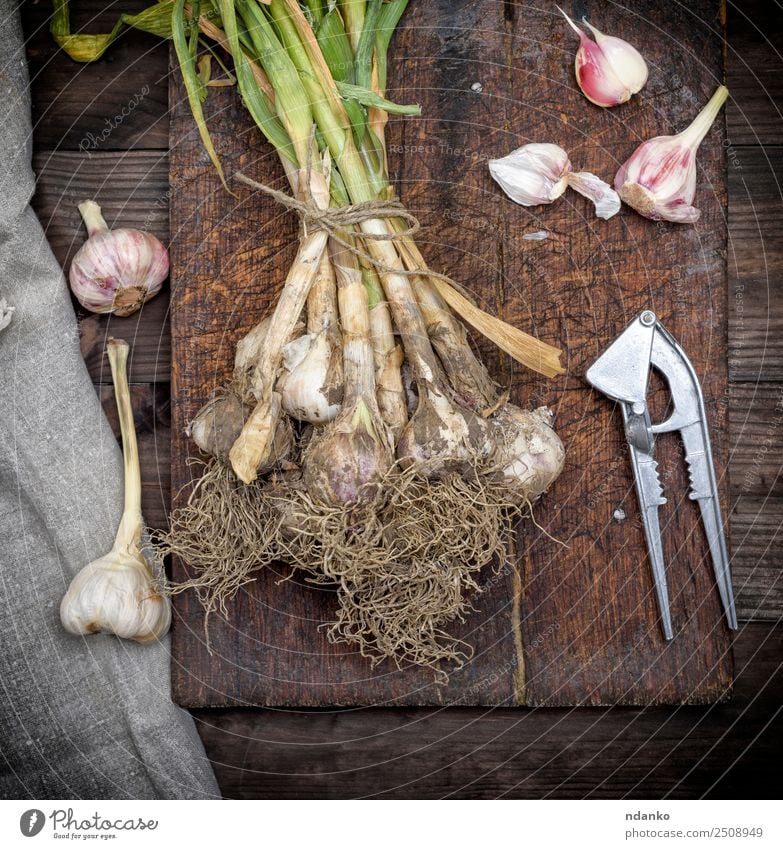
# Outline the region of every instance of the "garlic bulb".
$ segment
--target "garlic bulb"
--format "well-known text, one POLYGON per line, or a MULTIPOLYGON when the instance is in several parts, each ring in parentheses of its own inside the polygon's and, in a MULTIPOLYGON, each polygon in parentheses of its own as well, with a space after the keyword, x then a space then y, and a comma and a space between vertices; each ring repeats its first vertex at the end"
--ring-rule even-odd
POLYGON ((61 623, 70 634, 83 635, 101 632, 140 642, 150 642, 163 636, 169 628, 171 617, 170 605, 167 598, 158 592, 151 577, 149 568, 141 555, 116 549, 84 567, 73 580, 60 605, 61 623))
POLYGON ((110 339, 107 346, 119 415, 123 446, 125 505, 114 545, 110 552, 85 566, 73 579, 60 605, 60 620, 68 632, 79 635, 102 632, 141 642, 150 642, 163 636, 170 626, 171 612, 169 599, 159 591, 154 577, 141 550, 141 536, 142 528, 140 466, 127 378, 128 344, 121 340, 110 339))
POLYGON ((168 251, 154 235, 133 229, 125 228, 109 230, 101 214, 100 206, 93 201, 88 200, 79 204, 79 210, 87 227, 89 238, 77 253, 72 262, 69 277, 72 292, 82 306, 95 313, 113 313, 124 317, 136 312, 144 303, 159 292, 169 270, 168 251))
POLYGON ((281 394, 283 408, 288 415, 298 420, 319 424, 331 421, 337 416, 342 398, 341 355, 339 348, 333 347, 330 341, 331 334, 326 330, 316 334, 306 333, 286 344, 282 349, 283 369, 276 387, 281 394))
POLYGON ((487 456, 491 446, 487 421, 472 411, 456 405, 431 384, 420 386, 418 405, 408 424, 400 436, 397 447, 397 456, 406 466, 413 462, 420 467, 420 472, 427 477, 438 478, 453 472, 463 471, 474 459, 487 456))
POLYGON ((540 407, 534 411, 524 410, 510 403, 504 406, 492 420, 495 445, 492 461, 507 479, 519 485, 528 500, 533 501, 546 491, 562 471, 565 453, 561 440, 552 427, 553 415, 547 407, 540 407))
POLYGON ((623 201, 647 218, 682 223, 695 223, 702 213, 693 204, 696 188, 696 152, 728 96, 727 87, 720 86, 689 127, 677 135, 656 137, 641 144, 619 170, 615 178, 615 187, 623 201))
POLYGON ((489 162, 490 173, 511 199, 524 206, 533 206, 551 203, 562 195, 568 186, 594 202, 597 217, 608 219, 618 212, 621 204, 619 196, 609 185, 590 172, 574 172, 567 152, 555 144, 530 143, 521 147, 504 157, 489 162))
MULTIPOLYGON (((201 408, 186 429, 186 435, 192 438, 201 451, 227 463, 231 448, 253 408, 232 391, 212 398, 201 408)), ((290 422, 282 417, 278 422, 267 462, 259 468, 259 475, 268 472, 291 454, 294 443, 293 431, 290 422)))
POLYGON ((344 407, 334 422, 314 435, 303 457, 304 483, 308 492, 324 503, 338 505, 355 503, 373 494, 373 487, 388 471, 392 462, 392 453, 387 434, 379 412, 361 397, 348 409, 344 407))
POLYGON ((591 40, 561 8, 560 10, 572 28, 578 34, 580 41, 575 60, 575 71, 578 85, 588 100, 601 107, 611 107, 628 101, 632 95, 638 93, 647 82, 648 68, 642 56, 632 45, 620 38, 606 35, 583 19, 583 24, 589 28, 596 41, 591 40))

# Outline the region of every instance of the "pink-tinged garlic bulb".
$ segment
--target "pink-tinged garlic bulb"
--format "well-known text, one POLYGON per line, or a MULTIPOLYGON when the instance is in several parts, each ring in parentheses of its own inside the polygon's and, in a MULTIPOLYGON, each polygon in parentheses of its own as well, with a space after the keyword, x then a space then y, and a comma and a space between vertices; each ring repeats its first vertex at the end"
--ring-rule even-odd
POLYGON ((720 86, 706 105, 688 128, 677 135, 656 137, 641 144, 619 170, 615 178, 615 188, 623 201, 647 218, 682 223, 695 223, 702 213, 693 204, 696 188, 696 152, 728 96, 727 87, 720 86))
POLYGON ((349 408, 343 407, 336 419, 328 426, 317 431, 307 448, 303 457, 304 481, 307 492, 323 503, 337 505, 353 504, 373 496, 377 485, 390 468, 393 460, 387 433, 378 411, 360 396, 349 408))
POLYGON ((73 259, 69 274, 70 287, 74 295, 82 306, 94 313, 112 313, 124 317, 136 312, 144 303, 159 292, 169 270, 168 251, 154 235, 130 228, 109 229, 101 214, 100 206, 93 201, 88 200, 79 204, 79 210, 87 227, 89 237, 73 259))
POLYGON ((583 23, 592 33, 595 40, 591 40, 562 9, 559 9, 579 37, 580 43, 575 60, 575 71, 578 85, 588 100, 601 107, 610 107, 624 103, 641 90, 647 81, 648 69, 645 61, 641 55, 632 45, 620 38, 606 35, 583 19, 583 23))
POLYGON ((553 415, 547 407, 540 407, 533 411, 524 410, 512 404, 506 404, 492 419, 495 447, 491 462, 508 481, 518 484, 527 499, 533 501, 546 491, 561 473, 566 456, 561 440, 552 427, 553 415))

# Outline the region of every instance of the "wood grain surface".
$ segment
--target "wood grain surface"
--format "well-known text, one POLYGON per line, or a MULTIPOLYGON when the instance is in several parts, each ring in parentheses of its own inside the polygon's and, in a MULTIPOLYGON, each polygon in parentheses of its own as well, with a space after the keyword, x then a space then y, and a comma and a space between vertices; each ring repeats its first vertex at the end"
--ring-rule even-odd
MULTIPOLYGON (((737 679, 732 702, 709 706, 563 710, 543 708, 528 711, 472 708, 277 711, 230 709, 196 711, 197 725, 225 795, 243 798, 343 798, 366 795, 483 797, 565 795, 575 798, 671 797, 780 798, 782 776, 775 756, 782 746, 780 708, 783 698, 780 633, 771 623, 745 623, 735 643, 737 679)), ((783 614, 782 558, 783 498, 775 495, 782 469, 768 449, 781 444, 774 403, 783 377, 781 275, 768 270, 783 260, 781 175, 783 19, 766 0, 731 0, 727 5, 730 155, 743 167, 729 168, 729 333, 731 393, 728 407, 733 450, 730 460, 732 560, 739 618, 778 621, 783 614), (746 429, 754 429, 755 440, 746 439, 746 429)), ((53 149, 76 151, 80 139, 100 125, 116 104, 95 96, 94 76, 111 74, 134 91, 152 79, 144 62, 136 60, 146 49, 146 37, 137 33, 123 42, 123 53, 111 53, 89 69, 72 62, 51 44, 45 25, 49 4, 24 0, 22 10, 31 68, 45 64, 49 82, 35 74, 32 89, 33 115, 46 115, 34 128, 39 193, 33 203, 45 229, 55 203, 62 170, 51 178, 47 171, 53 149), (62 103, 85 104, 79 108, 60 109, 62 103)), ((140 418, 150 442, 143 449, 144 506, 165 522, 156 490, 169 479, 168 429, 145 415, 140 418)), ((166 45, 158 45, 163 93, 155 96, 162 114, 154 138, 139 112, 122 126, 128 137, 118 148, 150 144, 165 153, 168 143, 166 45)), ((149 311, 163 296, 145 307, 144 318, 111 319, 115 336, 131 332, 135 344, 154 356, 157 344, 169 340, 164 311, 149 311)), ((97 384, 107 372, 101 358, 105 318, 88 318, 90 369, 97 384)), ((88 27, 92 15, 108 6, 107 20, 132 0, 80 0, 74 7, 74 18, 88 27)), ((159 361, 147 357, 143 380, 156 380, 167 395, 170 364, 162 346, 159 361)), ((115 200, 137 221, 147 214, 137 194, 130 200, 117 190, 115 200)), ((139 150, 122 159, 142 184, 152 177, 132 163, 139 150)), ((583 8, 598 21, 605 5, 597 2, 583 8)), ((82 240, 78 221, 63 242, 82 240)))
MULTIPOLYGON (((676 639, 667 645, 661 637, 627 455, 616 409, 584 386, 586 367, 642 308, 652 308, 691 354, 707 399, 722 495, 726 494, 726 185, 722 119, 700 152, 700 222, 694 227, 650 223, 628 210, 608 222, 596 221, 586 200, 573 195, 550 207, 527 210, 513 206, 493 187, 485 162, 528 141, 555 141, 567 149, 578 167, 610 176, 642 139, 683 129, 722 79, 722 37, 717 4, 705 1, 686 11, 647 2, 636 13, 679 37, 659 39, 649 50, 652 74, 644 95, 616 112, 588 106, 572 82, 573 38, 556 16, 527 4, 442 2, 410 6, 394 46, 389 88, 393 99, 422 104, 423 118, 391 123, 391 166, 401 197, 425 225, 421 245, 432 266, 459 278, 486 308, 567 349, 567 376, 547 383, 489 353, 489 364, 519 404, 552 406, 569 457, 564 474, 537 509, 541 530, 529 524, 519 531, 517 557, 494 574, 488 568, 475 612, 456 632, 475 645, 476 657, 443 688, 432 685, 430 673, 383 664, 374 668, 348 648, 331 646, 316 626, 329 619, 332 595, 267 569, 230 605, 228 621, 212 620, 212 655, 205 649, 199 602, 187 593, 176 600, 174 695, 184 705, 518 704, 541 705, 703 702, 726 698, 731 686, 731 653, 696 505, 687 500, 687 476, 676 440, 661 439, 659 452, 669 504, 661 510, 676 639), (524 242, 523 234, 542 228, 552 235, 545 242, 524 242), (621 525, 611 520, 618 506, 630 517, 621 525)), ((226 376, 236 340, 269 310, 295 248, 295 223, 267 200, 223 192, 195 133, 177 74, 171 74, 171 155, 173 491, 191 479, 184 425, 226 376)), ((208 106, 208 120, 228 174, 239 170, 281 186, 281 174, 268 147, 260 144, 231 91, 217 91, 208 106)), ((603 22, 607 31, 630 37, 638 23, 627 13, 607 8, 603 22)))

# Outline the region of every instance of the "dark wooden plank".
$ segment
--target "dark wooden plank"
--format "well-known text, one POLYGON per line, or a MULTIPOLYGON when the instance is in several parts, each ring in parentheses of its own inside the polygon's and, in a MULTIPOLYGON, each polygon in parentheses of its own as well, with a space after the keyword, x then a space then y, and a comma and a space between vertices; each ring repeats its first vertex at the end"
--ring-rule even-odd
POLYGON ((737 381, 783 380, 783 232, 783 148, 779 147, 736 148, 729 158, 729 238, 728 251, 730 323, 729 366, 731 379, 737 381))
POLYGON ((732 495, 767 497, 783 497, 783 387, 779 384, 734 384, 730 386, 729 407, 729 422, 731 433, 731 453, 730 474, 732 495))
MULTIPOLYGON (((56 257, 67 274, 72 257, 88 237, 76 205, 87 197, 99 203, 109 226, 131 227, 154 233, 164 244, 168 244, 168 152, 144 151, 100 153, 59 152, 37 151, 32 163, 38 178, 33 205, 56 257)), ((77 307, 82 351, 93 378, 99 380, 104 343, 109 334, 125 338, 133 345, 130 379, 136 382, 168 381, 170 373, 170 334, 168 328, 168 287, 131 317, 97 316, 77 307)))
MULTIPOLYGON (((171 435, 170 426, 170 402, 168 385, 162 384, 154 385, 130 383, 130 392, 139 449, 142 489, 142 511, 147 525, 152 528, 163 528, 168 524, 167 513, 171 497, 170 476, 169 472, 171 435)), ((113 388, 106 384, 98 386, 99 396, 108 420, 119 441, 120 431, 113 388)), ((111 380, 107 361, 100 377, 104 380, 111 380)))
POLYGON ((727 78, 732 97, 727 109, 728 127, 727 145, 732 146, 747 144, 779 144, 783 130, 783 65, 783 7, 778 0, 730 0, 727 4, 727 28, 729 36, 727 55, 727 78))
MULTIPOLYGON (((92 152, 138 148, 166 149, 168 142, 167 43, 156 36, 136 31, 122 33, 100 61, 87 65, 76 63, 60 50, 49 33, 49 20, 53 4, 44 0, 23 0, 22 17, 30 71, 34 144, 37 150, 87 150, 92 152)), ((72 32, 108 33, 121 13, 134 13, 149 6, 149 0, 82 0, 71 4, 72 32)))
POLYGON ((700 798, 778 798, 782 788, 777 755, 783 742, 778 716, 783 695, 781 664, 783 626, 745 625, 735 640, 737 678, 732 701, 706 707, 559 710, 395 709, 281 712, 238 710, 202 710, 195 713, 199 731, 226 798, 353 798, 370 796, 388 798, 700 798))
MULTIPOLYGON (((732 679, 729 645, 697 505, 687 498, 688 478, 676 435, 658 439, 657 454, 667 502, 659 511, 676 640, 663 642, 632 476, 618 411, 604 396, 587 390, 583 375, 595 358, 643 308, 653 309, 690 355, 702 383, 713 432, 713 450, 725 508, 727 444, 720 401, 726 397, 726 179, 722 116, 700 149, 698 205, 703 214, 695 226, 649 222, 626 207, 608 223, 595 219, 589 202, 575 194, 553 205, 529 210, 504 204, 502 270, 506 316, 517 326, 534 328, 543 339, 561 339, 568 349, 568 375, 550 383, 514 369, 517 397, 550 403, 567 450, 566 468, 541 507, 542 523, 554 540, 534 528, 526 530, 522 563, 524 589, 522 635, 525 647, 526 703, 539 705, 692 702, 720 698, 732 679), (550 230, 551 238, 520 249, 525 231, 550 230), (612 521, 618 506, 628 515, 624 522, 612 521)), ((552 23, 549 10, 538 12, 526 5, 513 5, 508 59, 511 84, 503 126, 494 121, 481 149, 491 157, 533 140, 555 141, 568 151, 575 166, 610 178, 641 140, 686 127, 722 78, 720 9, 717 3, 679 5, 639 2, 629 8, 604 3, 595 13, 604 30, 645 45, 651 68, 646 97, 633 100, 619 111, 591 107, 572 82, 573 32, 552 23)), ((479 162, 470 169, 477 181, 485 166, 479 162)))
MULTIPOLYGON (((463 630, 477 645, 481 661, 454 675, 447 690, 433 686, 431 673, 411 669, 399 671, 389 662, 374 668, 350 648, 331 645, 316 624, 330 619, 331 595, 294 581, 277 585, 280 575, 266 569, 230 606, 230 625, 214 619, 209 628, 214 654, 209 656, 199 636, 202 616, 196 599, 187 593, 175 599, 182 624, 173 629, 173 648, 182 665, 173 670, 174 697, 184 704, 249 703, 270 704, 439 703, 444 701, 499 702, 514 698, 514 635, 509 625, 512 608, 510 569, 500 579, 487 582, 488 590, 476 603, 478 613, 463 630), (484 673, 505 666, 504 674, 490 678, 484 673)), ((173 267, 175 271, 172 308, 173 366, 173 490, 188 481, 193 470, 184 465, 190 449, 182 435, 185 424, 216 384, 227 377, 236 339, 269 309, 295 249, 295 223, 266 199, 230 198, 222 191, 195 133, 177 81, 173 76, 171 157, 173 267)), ((281 182, 281 171, 266 147, 261 147, 256 133, 235 132, 249 125, 231 92, 216 90, 208 108, 224 120, 213 120, 218 148, 228 173, 240 167, 261 180, 281 182)), ((477 14, 464 7, 460 13, 480 22, 480 29, 460 31, 461 54, 502 57, 502 5, 491 2, 477 14)), ((419 57, 436 54, 441 34, 430 28, 439 11, 420 3, 408 25, 421 24, 417 47, 419 57)), ((484 106, 474 99, 476 127, 484 106)))
MULTIPOLYGON (((548 384, 514 371, 515 399, 554 405, 570 457, 565 475, 540 507, 539 517, 567 548, 534 531, 524 533, 519 570, 509 567, 493 580, 465 628, 478 657, 441 692, 423 674, 370 666, 347 650, 330 646, 311 624, 328 618, 328 597, 266 570, 236 598, 227 623, 213 622, 211 656, 199 636, 201 614, 195 599, 185 594, 177 600, 181 623, 174 630, 174 696, 185 705, 247 704, 466 703, 588 704, 705 701, 722 698, 731 684, 731 654, 695 505, 683 498, 687 478, 673 441, 663 446, 662 460, 676 469, 666 480, 671 500, 663 515, 677 640, 664 646, 658 627, 639 523, 611 524, 612 511, 621 503, 632 518, 635 504, 622 431, 609 403, 587 392, 581 376, 589 363, 641 307, 653 306, 692 354, 704 384, 715 431, 715 450, 722 481, 727 447, 717 402, 726 398, 725 159, 719 124, 701 151, 701 221, 695 228, 652 224, 628 210, 609 223, 596 222, 580 198, 532 211, 512 207, 491 184, 484 161, 533 138, 559 141, 586 168, 610 175, 640 139, 680 128, 693 117, 694 108, 670 82, 678 74, 702 103, 722 76, 718 5, 708 2, 680 11, 649 2, 635 8, 655 33, 651 89, 657 97, 631 103, 621 117, 587 106, 572 79, 573 40, 559 18, 528 5, 440 2, 411 5, 395 49, 390 94, 402 102, 422 102, 423 119, 394 123, 389 134, 402 196, 428 228, 421 243, 433 266, 454 274, 488 307, 502 310, 515 323, 569 347, 568 378, 548 384), (522 232, 544 227, 554 234, 546 243, 523 243, 522 232), (660 40, 655 25, 678 35, 660 40)), ((293 249, 294 224, 266 201, 236 200, 222 192, 186 112, 178 80, 172 79, 171 231, 174 243, 173 360, 173 477, 175 490, 189 479, 183 425, 228 371, 235 339, 268 309, 293 249)), ((229 174, 239 167, 266 181, 281 179, 271 156, 250 133, 231 91, 221 91, 209 103, 217 145, 229 174)), ((631 37, 639 21, 608 5, 602 19, 607 30, 631 37)))
POLYGON ((781 567, 781 552, 783 548, 783 497, 758 497, 744 496, 737 500, 730 516, 733 582, 736 594, 738 615, 745 619, 771 620, 775 621, 783 617, 783 571, 781 567))

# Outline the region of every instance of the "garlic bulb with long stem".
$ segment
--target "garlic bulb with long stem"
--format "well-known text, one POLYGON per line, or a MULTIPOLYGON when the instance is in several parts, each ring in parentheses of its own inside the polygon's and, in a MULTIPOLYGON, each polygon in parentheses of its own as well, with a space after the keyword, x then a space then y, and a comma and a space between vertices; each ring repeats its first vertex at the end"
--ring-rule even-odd
POLYGON ((328 504, 350 504, 361 500, 372 492, 372 487, 389 471, 393 458, 391 441, 377 405, 373 353, 370 337, 368 298, 356 256, 339 244, 331 242, 330 251, 337 279, 339 310, 343 334, 343 357, 344 391, 342 407, 338 417, 311 440, 303 458, 305 487, 312 496, 328 504))
MULTIPOLYGON (((327 231, 318 229, 302 235, 297 253, 275 307, 260 352, 256 369, 261 385, 256 395, 258 401, 243 427, 229 454, 231 465, 237 477, 245 483, 251 483, 258 476, 258 469, 268 465, 282 408, 280 394, 276 391, 275 383, 282 356, 283 347, 289 339, 303 309, 312 284, 317 275, 327 242, 327 231)), ((329 192, 328 181, 320 170, 314 168, 310 173, 310 188, 312 199, 323 210, 329 206, 329 192)))
POLYGON ((168 252, 161 242, 152 234, 134 229, 122 228, 110 230, 102 216, 100 206, 92 200, 86 200, 77 205, 87 228, 89 237, 74 257, 69 272, 69 281, 72 292, 82 306, 95 313, 112 313, 124 317, 136 312, 148 300, 159 292, 169 270, 168 252))
POLYGON ((340 408, 343 390, 341 347, 335 278, 329 255, 325 251, 307 299, 307 332, 286 344, 282 350, 282 371, 276 387, 282 398, 282 407, 288 415, 300 421, 322 424, 334 419, 340 408))
POLYGON ((123 447, 124 485, 124 509, 112 551, 85 566, 74 578, 60 604, 60 618, 65 629, 71 633, 81 635, 103 632, 144 643, 159 639, 168 631, 171 619, 170 600, 162 594, 141 550, 142 526, 140 465, 127 377, 128 344, 122 340, 110 339, 107 345, 119 416, 123 447))

